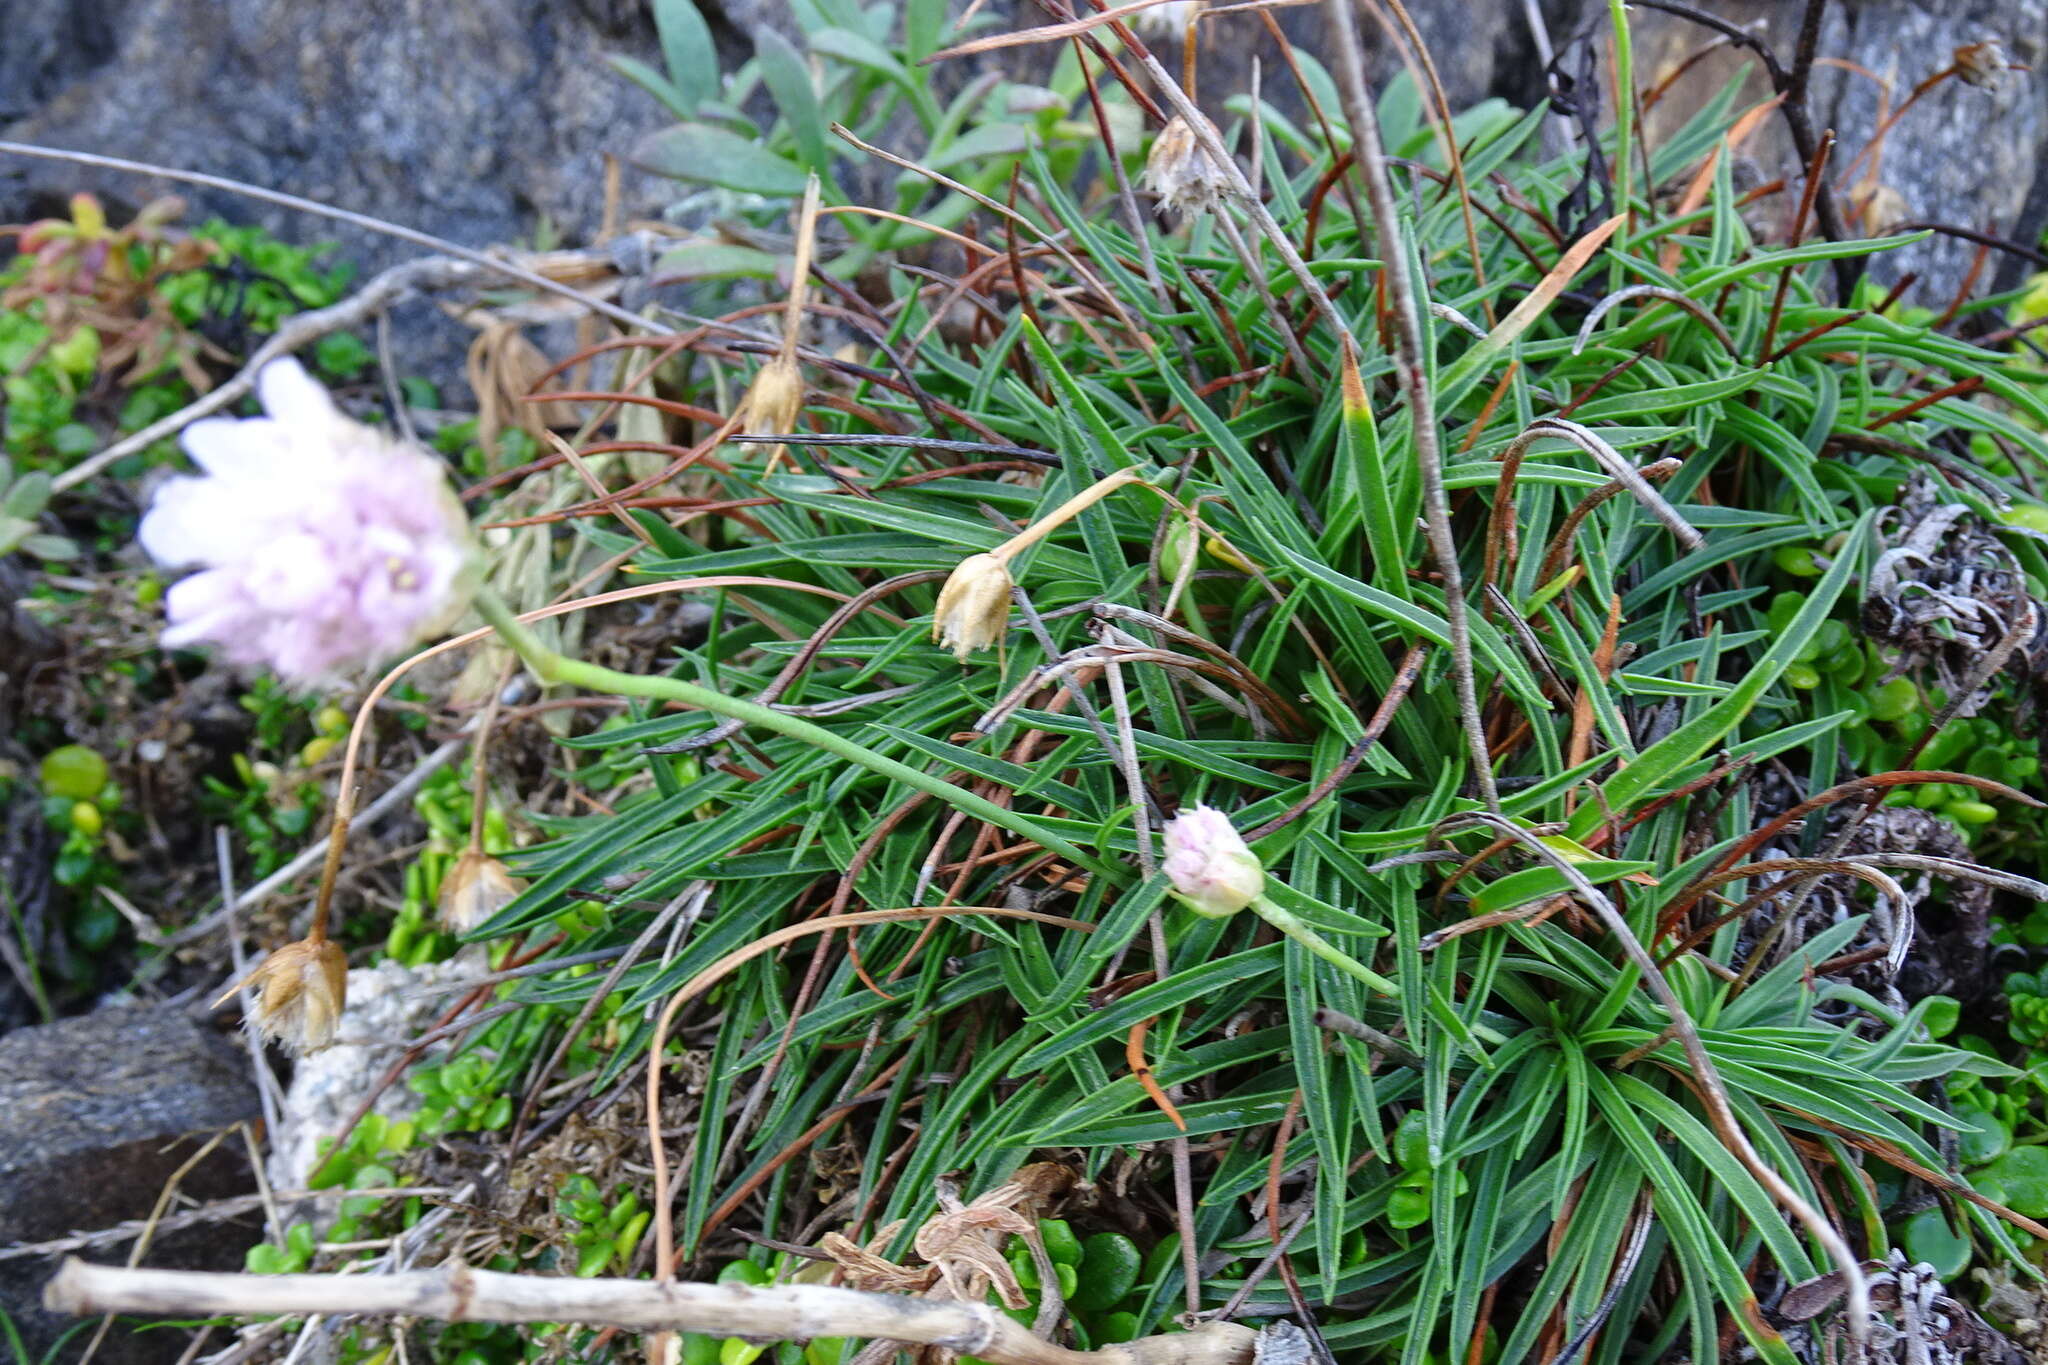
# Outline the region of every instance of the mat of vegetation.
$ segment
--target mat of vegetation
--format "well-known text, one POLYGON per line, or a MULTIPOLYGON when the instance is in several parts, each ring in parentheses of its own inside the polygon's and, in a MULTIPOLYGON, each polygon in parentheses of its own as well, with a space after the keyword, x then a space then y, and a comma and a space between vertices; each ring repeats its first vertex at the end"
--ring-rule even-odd
MULTIPOLYGON (((668 250, 692 313, 651 306, 648 329, 560 355, 534 384, 571 438, 467 446, 489 621, 625 586, 650 614, 520 647, 561 651, 541 702, 484 708, 476 778, 441 772, 420 796, 430 842, 387 868, 390 895, 335 902, 353 962, 428 963, 480 943, 508 975, 462 1001, 475 1025, 410 1053, 415 1117, 358 1124, 319 1179, 367 1187, 475 1182, 436 1244, 495 1267, 984 1292, 1083 1350, 1173 1328, 1188 1313, 1299 1321, 1339 1361, 1824 1360, 1866 1335, 1887 1359, 2000 1358, 2042 1318, 2034 1285, 2048 1217, 2048 986, 2038 682, 2048 663, 2048 400, 2033 297, 1906 306, 1867 269, 1914 235, 1836 240, 1821 232, 1816 176, 1736 190, 1740 145, 1763 117, 1724 94, 1678 133, 1651 143, 1633 98, 1593 142, 1547 157, 1544 110, 1443 110, 1406 78, 1375 99, 1297 50, 1212 126, 1118 22, 1077 25, 1043 87, 984 79, 945 104, 933 83, 939 14, 800 5, 809 51, 772 43, 721 87, 702 28, 667 6, 669 71, 629 70, 684 120, 641 151, 725 225, 668 250), (887 211, 849 204, 833 179, 878 141, 905 167, 887 211), (989 1254, 955 1261, 926 1234, 966 1208, 984 1212, 989 1254), (1219 901, 1190 881, 1188 858, 1250 880, 1219 901)), ((430 1328, 437 1359, 603 1359, 609 1335, 466 1325, 430 1328)), ((45 804, 88 865, 119 802, 46 761, 45 804)), ((277 692, 316 807, 347 717, 277 692)), ((476 713, 504 652, 422 687, 410 705, 439 722, 476 713)), ((350 1244, 418 1224, 433 1201, 361 1197, 321 1238, 350 1244)), ((9 440, 30 482, 85 442, 10 408, 9 440)), ((340 1266, 305 1225, 257 1257, 262 1269, 340 1266)), ((693 1336, 686 1359, 743 1365, 769 1347, 693 1336)), ((1592 40, 1619 88, 1634 90, 1625 25, 1592 40)), ((346 1328, 347 1359, 392 1359, 387 1327, 346 1328)), ((862 1354, 837 1340, 779 1349, 827 1365, 862 1354)))

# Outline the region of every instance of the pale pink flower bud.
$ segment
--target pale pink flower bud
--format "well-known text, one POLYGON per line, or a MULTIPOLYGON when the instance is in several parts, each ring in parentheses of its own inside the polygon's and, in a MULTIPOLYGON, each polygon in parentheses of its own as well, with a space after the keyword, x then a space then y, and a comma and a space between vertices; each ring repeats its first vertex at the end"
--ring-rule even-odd
POLYGON ((1166 853, 1163 869, 1176 895, 1195 912, 1214 917, 1231 916, 1261 896, 1265 880, 1262 866, 1224 812, 1198 804, 1168 821, 1164 830, 1166 853))
POLYGON ((175 477, 160 489, 137 534, 142 546, 162 564, 202 566, 167 592, 165 646, 213 645, 230 663, 266 666, 292 681, 312 683, 389 656, 446 627, 468 599, 472 548, 468 523, 436 457, 345 416, 294 360, 266 365, 256 381, 265 417, 205 419, 186 428, 182 444, 204 475, 175 477))

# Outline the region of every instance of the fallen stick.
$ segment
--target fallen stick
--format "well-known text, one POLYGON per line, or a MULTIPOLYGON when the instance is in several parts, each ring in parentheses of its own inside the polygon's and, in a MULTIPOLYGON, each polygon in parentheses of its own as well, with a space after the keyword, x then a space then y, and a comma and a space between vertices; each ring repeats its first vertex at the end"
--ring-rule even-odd
POLYGON ((239 373, 177 411, 120 440, 53 479, 53 491, 62 491, 85 481, 110 464, 145 449, 199 419, 226 408, 254 390, 255 376, 266 363, 334 332, 359 325, 418 291, 450 288, 482 279, 489 273, 473 263, 434 256, 391 267, 369 281, 361 290, 329 307, 296 314, 284 320, 278 330, 251 354, 239 373))
POLYGON ((808 1284, 761 1286, 517 1275, 456 1266, 375 1276, 301 1274, 263 1275, 107 1267, 69 1258, 44 1289, 43 1304, 49 1311, 85 1315, 115 1312, 176 1315, 180 1317, 345 1314, 509 1323, 569 1322, 641 1332, 688 1331, 760 1341, 856 1337, 940 1346, 1000 1365, 1250 1365, 1256 1332, 1237 1323, 1213 1322, 1188 1332, 1152 1336, 1092 1351, 1075 1351, 1046 1341, 988 1304, 919 1298, 808 1284))
MULTIPOLYGON (((114 462, 141 451, 198 420, 230 406, 254 390, 256 377, 265 364, 333 333, 360 326, 415 295, 478 285, 508 273, 519 279, 547 280, 526 265, 565 272, 618 267, 637 249, 643 259, 651 255, 650 239, 635 236, 604 246, 527 255, 495 263, 488 258, 426 257, 395 265, 374 276, 355 293, 327 307, 291 315, 249 356, 239 372, 190 404, 127 436, 55 477, 52 491, 63 491, 89 479, 114 462)), ((568 291, 593 309, 605 300, 568 291)))

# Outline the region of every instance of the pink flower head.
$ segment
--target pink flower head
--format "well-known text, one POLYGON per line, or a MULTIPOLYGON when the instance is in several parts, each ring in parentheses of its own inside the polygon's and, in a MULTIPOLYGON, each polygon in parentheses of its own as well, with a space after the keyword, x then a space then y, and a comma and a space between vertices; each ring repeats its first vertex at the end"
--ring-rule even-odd
POLYGON ((1235 914, 1263 894, 1264 880, 1263 867, 1223 812, 1198 804, 1174 817, 1165 826, 1166 857, 1163 869, 1176 895, 1197 913, 1217 917, 1235 914))
POLYGON ((168 590, 165 646, 209 643, 235 665, 264 665, 290 680, 312 683, 387 657, 445 626, 466 602, 472 546, 466 517, 434 456, 340 414, 325 391, 292 359, 266 365, 256 382, 265 417, 205 419, 186 428, 182 444, 205 474, 173 478, 160 489, 137 534, 142 546, 162 564, 203 566, 168 590))

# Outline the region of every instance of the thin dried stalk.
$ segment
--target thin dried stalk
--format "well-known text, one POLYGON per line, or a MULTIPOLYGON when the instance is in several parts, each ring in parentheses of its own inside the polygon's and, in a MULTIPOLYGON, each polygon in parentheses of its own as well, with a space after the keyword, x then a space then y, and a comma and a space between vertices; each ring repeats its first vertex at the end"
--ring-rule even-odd
POLYGON ((52 488, 59 492, 86 481, 109 465, 173 435, 200 418, 227 409, 254 390, 256 375, 266 364, 333 333, 353 329, 385 313, 391 306, 419 292, 465 287, 487 277, 489 272, 474 263, 443 257, 429 257, 396 265, 376 275, 354 294, 330 306, 293 315, 259 346, 235 375, 182 408, 117 441, 54 478, 52 488))
POLYGON ((1689 550, 1699 549, 1704 543, 1704 538, 1650 483, 1641 471, 1592 430, 1570 420, 1548 417, 1532 422, 1509 448, 1518 460, 1535 441, 1548 437, 1562 440, 1577 446, 1596 462, 1689 550))
MULTIPOLYGON (((1351 340, 1349 328, 1287 234, 1269 212, 1221 140, 1218 131, 1158 60, 1147 53, 1141 55, 1144 68, 1177 114, 1185 120, 1204 151, 1225 174, 1238 207, 1284 263, 1321 318, 1341 341, 1351 340)), ((1286 331, 1285 318, 1275 318, 1275 323, 1286 331)))
POLYGON ((2048 901, 2048 884, 2016 874, 1950 858, 1901 852, 1846 855, 1841 861, 1879 867, 1892 867, 1932 873, 1961 880, 1971 881, 2023 896, 2036 901, 2048 901))
POLYGON ((1670 303, 1687 312, 1709 329, 1730 356, 1736 355, 1735 343, 1722 322, 1706 307, 1677 290, 1654 284, 1637 284, 1614 291, 1601 299, 1587 315, 1576 337, 1572 353, 1576 355, 1583 352, 1599 323, 1609 311, 1624 302, 1639 298, 1651 298, 1670 303))
POLYGON ((72 1257, 45 1288, 44 1304, 50 1311, 82 1314, 121 1312, 158 1316, 367 1315, 510 1323, 571 1322, 636 1331, 691 1331, 761 1340, 807 1340, 825 1337, 857 1337, 936 1345, 1002 1365, 1250 1365, 1255 1332, 1235 1323, 1218 1323, 1093 1351, 1073 1351, 1044 1341, 988 1304, 898 1296, 810 1284, 759 1286, 526 1276, 452 1266, 384 1275, 264 1275, 97 1267, 72 1257))
POLYGON ((1273 293, 1260 262, 1227 210, 1219 210, 1215 218, 1233 252, 1244 265, 1247 279, 1253 284, 1298 374, 1305 377, 1313 372, 1308 360, 1296 337, 1288 316, 1273 293))
POLYGON ((1868 1341, 1870 1313, 1869 1285, 1859 1260, 1839 1231, 1758 1154, 1729 1103, 1725 1086, 1688 1012, 1625 918, 1606 895, 1586 878, 1581 870, 1527 830, 1502 816, 1477 813, 1444 824, 1480 824, 1516 841, 1563 876, 1583 904, 1593 910, 1670 1020, 1670 1030, 1684 1052, 1695 1088, 1717 1137, 1776 1201, 1814 1237, 1835 1264, 1847 1288, 1846 1322, 1859 1351, 1868 1341))
POLYGON ((1459 708, 1479 793, 1488 810, 1498 813, 1500 806, 1476 690, 1467 607, 1443 475, 1440 439, 1424 359, 1424 337, 1415 282, 1411 279, 1381 133, 1365 81, 1351 0, 1328 0, 1337 36, 1342 95, 1352 132, 1354 157, 1363 174, 1378 237, 1378 253, 1393 313, 1398 379, 1411 414, 1414 453, 1423 478, 1425 515, 1431 550, 1441 577, 1459 708))
MULTIPOLYGON (((902 169, 924 176, 949 191, 960 194, 1026 231, 1050 248, 1090 290, 1092 294, 1112 311, 1126 331, 1136 335, 1144 331, 1125 308, 1115 292, 1068 247, 1060 234, 1050 232, 1013 208, 963 183, 912 159, 900 156, 865 141, 843 125, 834 122, 830 131, 859 151, 902 169)), ((975 248, 986 250, 980 243, 970 243, 975 248)))

